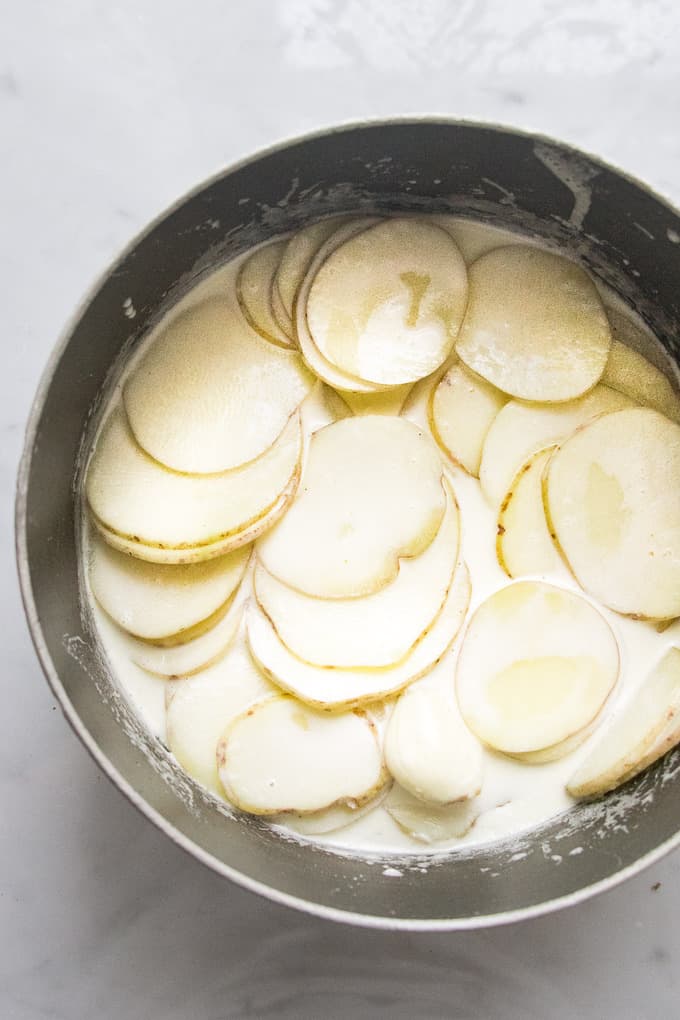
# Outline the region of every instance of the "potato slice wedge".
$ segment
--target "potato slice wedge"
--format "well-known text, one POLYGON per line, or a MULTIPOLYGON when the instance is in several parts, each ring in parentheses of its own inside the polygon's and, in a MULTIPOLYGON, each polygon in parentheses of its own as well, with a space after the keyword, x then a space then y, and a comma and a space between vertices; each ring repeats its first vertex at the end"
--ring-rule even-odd
POLYGON ((249 606, 247 617, 248 643, 254 659, 263 671, 276 685, 316 708, 331 711, 356 707, 383 699, 400 691, 414 681, 427 674, 438 662, 455 639, 463 623, 469 603, 471 590, 468 568, 462 563, 458 566, 445 603, 430 629, 402 661, 391 667, 365 670, 324 668, 308 664, 290 652, 279 638, 269 620, 256 605, 249 606))
POLYGON ((277 241, 259 248, 243 262, 236 279, 236 292, 240 307, 250 326, 262 337, 272 343, 285 348, 295 346, 291 336, 282 329, 274 313, 272 290, 276 273, 287 241, 277 241))
POLYGON ((480 812, 475 800, 467 800, 445 805, 435 805, 421 800, 399 785, 395 783, 385 801, 385 809, 403 831, 418 841, 428 845, 454 839, 462 838, 473 826, 480 812))
POLYGON ((393 217, 357 234, 338 246, 318 269, 306 300, 307 327, 321 356, 341 371, 372 383, 394 385, 413 382, 430 374, 446 360, 457 336, 467 302, 467 269, 457 246, 448 232, 427 219, 393 217))
POLYGON ((358 416, 368 414, 399 415, 411 389, 411 384, 400 385, 381 392, 369 394, 342 392, 341 395, 353 413, 358 416))
POLYGON ((318 811, 336 804, 353 802, 359 805, 372 798, 388 779, 374 725, 363 715, 351 712, 331 716, 315 711, 286 695, 278 695, 252 707, 233 721, 218 744, 218 771, 220 780, 229 800, 236 806, 252 814, 270 815, 290 811, 302 814, 318 811))
POLYGON ((508 243, 507 230, 484 223, 448 214, 434 214, 430 218, 445 230, 450 233, 460 250, 465 262, 468 266, 480 257, 490 251, 500 247, 506 247, 508 243))
MULTIPOLYGON (((625 394, 637 403, 654 408, 675 422, 680 424, 680 396, 673 387, 666 375, 639 353, 615 339, 612 344, 609 356, 602 378, 602 382, 614 389, 625 394)), ((610 310, 609 315, 613 326, 616 321, 610 310)))
POLYGON ((272 695, 274 689, 254 665, 246 648, 238 641, 231 646, 225 656, 206 669, 177 683, 166 706, 166 728, 168 745, 182 767, 187 773, 212 792, 223 798, 224 792, 218 777, 217 756, 217 744, 228 724, 250 706, 272 695))
POLYGON ((140 447, 165 466, 179 472, 203 474, 223 472, 252 462, 272 447, 314 382, 297 353, 281 349, 256 334, 244 319, 235 297, 213 298, 173 319, 142 355, 124 388, 124 403, 132 432, 140 447))
POLYGON ((431 431, 440 446, 449 457, 473 476, 478 477, 485 438, 497 414, 508 401, 508 396, 458 363, 451 366, 431 392, 428 413, 431 431))
POLYGON ((258 544, 258 557, 267 571, 285 584, 307 594, 327 598, 342 598, 366 595, 377 591, 398 576, 400 557, 418 556, 431 542, 440 528, 447 500, 442 482, 442 465, 435 443, 419 429, 404 419, 371 415, 337 422, 313 434, 298 497, 285 516, 258 544))
POLYGON ((631 398, 601 384, 588 394, 576 400, 557 405, 549 406, 512 400, 500 410, 489 428, 483 446, 479 477, 483 492, 492 506, 498 506, 510 488, 516 474, 531 455, 562 440, 580 426, 600 414, 633 406, 631 398))
POLYGON ((555 745, 588 726, 602 708, 618 677, 619 655, 616 639, 602 615, 583 597, 537 580, 513 583, 488 598, 474 613, 464 638, 458 662, 456 678, 458 701, 465 723, 480 740, 499 751, 512 753, 538 751, 555 745))
POLYGON ((574 433, 552 457, 544 479, 544 495, 549 527, 571 569, 581 586, 614 611, 640 618, 667 620, 680 615, 680 427, 651 408, 631 408, 602 416, 574 433))
POLYGON ((386 765, 397 782, 417 798, 430 804, 445 805, 476 797, 482 788, 483 754, 480 744, 465 725, 457 705, 454 684, 454 671, 450 667, 450 684, 432 683, 432 676, 411 686, 400 696, 386 729, 384 749, 386 765))
POLYGON ((468 305, 456 345, 457 354, 467 366, 498 388, 514 397, 532 401, 567 401, 581 396, 596 384, 604 371, 611 343, 611 333, 604 307, 594 284, 584 270, 567 259, 541 249, 522 245, 510 245, 492 250, 479 258, 469 268, 470 291, 468 305))
POLYGON ((613 717, 611 724, 605 729, 567 784, 567 790, 573 797, 586 798, 598 796, 613 789, 640 771, 673 745, 660 749, 658 739, 672 730, 680 737, 680 648, 671 648, 664 655, 643 683, 613 717), (655 749, 654 756, 650 757, 651 749, 655 749))
POLYGON ((543 501, 542 480, 546 466, 557 447, 552 446, 531 456, 520 469, 501 504, 498 520, 496 549, 498 561, 503 570, 512 578, 533 574, 544 575, 564 572, 564 563, 552 539, 545 516, 543 501))
POLYGON ((323 667, 368 668, 389 666, 401 660, 425 634, 440 611, 454 579, 460 543, 459 511, 450 487, 446 484, 449 494, 447 509, 437 535, 425 551, 415 558, 402 561, 396 579, 378 591, 362 598, 322 599, 302 594, 278 581, 259 562, 255 567, 254 588, 257 601, 272 624, 282 642, 297 656, 307 662, 323 667))
POLYGON ((296 232, 289 240, 282 255, 275 279, 274 286, 280 297, 281 303, 291 325, 293 321, 296 296, 313 258, 321 247, 339 228, 349 223, 350 217, 344 216, 334 216, 307 225, 296 232))
POLYGON ((168 645, 178 644, 197 636, 200 629, 208 629, 212 618, 222 611, 243 577, 251 550, 245 546, 224 556, 200 564, 175 566, 150 564, 118 552, 99 539, 92 543, 89 578, 93 595, 104 610, 118 625, 132 635, 145 640, 168 645))
POLYGON ((276 442, 261 458, 242 468, 212 476, 191 476, 168 471, 145 454, 135 442, 127 423, 123 409, 119 406, 111 413, 100 434, 87 472, 86 491, 89 504, 98 522, 105 526, 104 537, 109 541, 111 532, 131 542, 117 547, 156 562, 184 562, 179 556, 173 559, 172 554, 204 547, 205 555, 189 555, 185 561, 218 555, 252 540, 252 528, 279 503, 283 494, 287 493, 286 502, 292 499, 301 467, 302 433, 298 413, 293 416, 276 442), (152 557, 145 553, 145 546, 160 551, 152 557))
POLYGON ((336 804, 320 811, 302 815, 291 812, 283 814, 279 817, 272 817, 271 821, 304 836, 325 835, 343 829, 357 821, 379 807, 391 787, 389 782, 380 789, 377 795, 359 806, 353 802, 336 804))

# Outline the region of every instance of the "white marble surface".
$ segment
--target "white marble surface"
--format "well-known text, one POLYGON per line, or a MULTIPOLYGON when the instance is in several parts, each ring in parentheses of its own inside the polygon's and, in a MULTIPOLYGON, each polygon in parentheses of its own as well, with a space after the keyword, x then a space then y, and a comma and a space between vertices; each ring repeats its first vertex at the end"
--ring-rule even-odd
POLYGON ((15 582, 11 541, 11 492, 25 418, 38 376, 58 331, 89 282, 136 230, 174 197, 225 162, 289 133, 356 116, 432 111, 507 122, 553 134, 611 159, 680 202, 680 6, 673 0, 322 0, 158 2, 151 0, 26 0, 0 4, 0 284, 4 314, 0 460, 2 531, 3 707, 0 719, 0 1014, 8 1020, 163 1017, 167 1020, 241 1018, 450 1017, 514 1020, 581 1017, 641 1020, 677 1014, 680 943, 680 856, 671 857, 617 891, 565 913, 506 929, 455 936, 396 935, 353 930, 306 918, 231 887, 182 854, 135 812, 98 772, 53 705, 27 637, 15 582))

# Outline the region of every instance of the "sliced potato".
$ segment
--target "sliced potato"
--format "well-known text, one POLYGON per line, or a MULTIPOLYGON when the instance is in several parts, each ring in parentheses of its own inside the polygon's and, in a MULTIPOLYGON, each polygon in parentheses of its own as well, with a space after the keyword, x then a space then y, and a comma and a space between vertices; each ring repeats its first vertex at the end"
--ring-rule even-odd
POLYGON ((346 392, 342 393, 342 397, 355 415, 375 414, 392 415, 399 415, 411 389, 410 384, 400 385, 383 391, 369 394, 346 392))
POLYGON ((614 339, 602 379, 603 383, 625 394, 637 403, 654 408, 675 422, 680 424, 680 396, 663 373, 639 353, 614 339))
POLYGON ((400 557, 416 556, 429 546, 440 527, 446 503, 442 479, 442 464, 435 445, 420 429, 404 419, 371 415, 343 420, 318 431, 312 436, 299 495, 285 516, 258 544, 258 557, 267 571, 284 583, 304 593, 332 599, 366 595, 379 590, 397 577, 400 557))
POLYGON ((602 416, 576 432, 553 454, 544 481, 545 506, 550 528, 580 585, 607 606, 618 612, 642 618, 668 619, 680 616, 680 427, 651 408, 631 408, 602 416))
POLYGON ((274 281, 270 294, 271 304, 271 310, 275 321, 279 329, 285 336, 289 338, 289 346, 296 346, 295 333, 292 321, 284 306, 278 289, 274 281))
POLYGON ((448 506, 438 533, 426 550, 416 557, 402 561, 396 579, 378 591, 362 598, 322 599, 300 593, 277 580, 258 562, 254 576, 254 587, 257 600, 282 641, 295 655, 309 663, 324 667, 365 668, 389 666, 401 660, 427 631, 442 607, 454 578, 459 548, 459 511, 450 488, 448 506))
POLYGON ((223 609, 243 577, 251 550, 245 546, 225 556, 199 564, 175 566, 151 564, 118 552, 99 539, 92 543, 92 553, 89 569, 89 579, 93 595, 104 610, 120 627, 138 638, 170 645, 178 644, 197 636, 200 629, 208 629, 213 617, 223 609))
POLYGON ((381 669, 347 669, 323 668, 306 663, 288 650, 263 612, 256 606, 249 606, 247 617, 248 642, 253 656, 264 673, 278 686, 316 708, 330 710, 351 708, 381 700, 398 692, 430 671, 449 648, 460 630, 468 608, 471 590, 468 568, 462 563, 458 566, 444 606, 429 630, 402 661, 393 666, 381 669))
POLYGON ((248 707, 273 694, 273 688, 254 665, 247 650, 239 643, 235 643, 222 658, 203 671, 180 681, 174 686, 172 696, 167 700, 166 723, 168 745, 182 767, 187 773, 212 792, 223 797, 224 792, 218 778, 217 757, 218 742, 229 723, 248 707))
POLYGON ((282 305, 291 323, 294 317, 294 310, 297 293, 315 255, 320 248, 339 228, 347 223, 349 218, 345 216, 334 216, 310 224, 297 231, 289 240, 283 253, 275 278, 275 287, 280 297, 282 305))
POLYGON ((434 214, 430 218, 445 230, 450 233, 458 246, 467 265, 471 264, 481 256, 494 249, 508 245, 507 229, 494 227, 488 224, 448 214, 434 214))
POLYGON ((438 443, 453 461, 459 464, 471 475, 478 477, 485 438, 495 417, 508 400, 507 396, 483 379, 458 363, 451 366, 432 390, 428 411, 431 430, 438 443))
POLYGON ((218 771, 220 780, 229 800, 236 806, 249 813, 269 815, 292 810, 301 814, 318 811, 339 803, 353 802, 359 805, 372 798, 388 779, 374 725, 364 715, 351 712, 331 716, 315 711, 285 694, 262 701, 236 718, 227 729, 218 745, 218 771))
POLYGON ((500 410, 488 430, 483 448, 479 476, 483 491, 492 506, 498 506, 509 489, 516 474, 532 454, 558 442, 572 433, 575 429, 599 414, 634 406, 629 397, 603 385, 598 385, 594 390, 579 399, 554 406, 549 406, 513 400, 500 410))
POLYGON ((469 267, 470 288, 468 305, 456 345, 457 354, 469 368, 511 396, 532 401, 568 401, 580 396, 596 385, 604 370, 611 343, 610 327, 597 289, 587 274, 575 263, 547 251, 523 245, 511 245, 485 253, 469 267))
POLYGON ((320 355, 342 372, 374 383, 394 385, 418 381, 439 367, 449 355, 461 324, 467 300, 467 269, 457 246, 448 232, 426 219, 392 217, 361 232, 339 245, 318 269, 306 299, 307 326, 320 355))
POLYGON ((383 786, 375 797, 359 806, 355 802, 339 803, 317 812, 307 814, 285 813, 278 818, 274 816, 271 821, 282 825, 304 836, 325 835, 345 828, 379 807, 391 787, 388 783, 383 786))
POLYGON ((457 705, 454 684, 453 667, 451 670, 450 683, 446 686, 431 683, 430 678, 413 685, 400 696, 386 729, 384 750, 386 763, 390 772, 400 785, 421 800, 431 804, 443 805, 469 799, 478 795, 482 786, 483 754, 481 746, 465 725, 457 705))
POLYGON ((542 482, 544 471, 556 446, 552 446, 533 455, 520 469, 501 504, 498 521, 496 550, 499 564, 510 577, 518 577, 522 575, 561 573, 564 569, 564 564, 554 544, 546 521, 543 503, 542 482))
POLYGON ((523 581, 505 587, 486 600, 474 613, 464 638, 458 662, 456 680, 458 700, 464 720, 477 737, 496 750, 512 753, 536 751, 551 747, 587 727, 601 709, 616 682, 619 669, 619 653, 615 637, 602 615, 580 595, 537 581, 523 581))
POLYGON ((414 839, 427 845, 463 837, 472 828, 481 811, 473 799, 445 805, 435 805, 421 800, 396 783, 386 798, 385 809, 399 826, 414 839))
POLYGON ((590 724, 566 739, 548 747, 535 751, 514 754, 510 756, 527 764, 546 764, 560 759, 573 752, 590 737, 601 721, 601 712, 592 720, 590 724))
POLYGON ((242 311, 252 328, 265 339, 282 347, 289 347, 293 345, 290 335, 282 329, 274 314, 272 289, 274 278, 287 242, 277 241, 259 248, 242 263, 236 282, 236 293, 242 311))
POLYGON ((618 786, 669 749, 671 745, 658 749, 658 739, 672 730, 680 737, 680 648, 671 648, 666 652, 640 688, 636 690, 613 719, 567 784, 567 790, 573 797, 582 798, 598 796, 618 786), (652 749, 659 750, 658 756, 650 757, 652 749))
POLYGON ((131 542, 113 544, 142 558, 160 562, 184 562, 175 553, 203 547, 206 554, 187 557, 186 561, 214 556, 251 541, 253 527, 272 511, 286 492, 288 501, 292 498, 301 467, 302 437, 299 415, 295 414, 270 450, 251 464, 219 475, 191 476, 168 471, 145 454, 134 441, 122 409, 118 407, 110 415, 99 436, 86 478, 86 493, 93 515, 105 528, 104 537, 109 541, 111 532, 131 542), (146 554, 144 546, 159 550, 154 556, 146 554))
POLYGON ((197 474, 223 472, 251 462, 271 448, 314 382, 296 352, 283 350, 264 340, 245 322, 235 298, 213 298, 173 319, 141 357, 124 388, 124 403, 132 432, 140 447, 162 464, 176 471, 197 474))

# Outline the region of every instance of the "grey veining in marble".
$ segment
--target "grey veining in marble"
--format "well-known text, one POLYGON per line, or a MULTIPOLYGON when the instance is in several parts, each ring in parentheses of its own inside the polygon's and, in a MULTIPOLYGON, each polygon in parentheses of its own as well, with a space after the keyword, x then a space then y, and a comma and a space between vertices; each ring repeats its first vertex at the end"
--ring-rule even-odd
POLYGON ((178 851, 137 814, 98 772, 54 707, 29 643, 18 599, 11 544, 11 491, 28 405, 55 336, 90 282, 134 232, 180 193, 224 163, 293 132, 344 119, 419 111, 503 121, 550 133, 610 159, 680 202, 680 6, 671 0, 360 0, 141 1, 27 0, 0 5, 0 291, 3 311, 0 434, 2 613, 4 641, 0 727, 0 1017, 12 1020, 161 1017, 167 1020, 242 1018, 458 1018, 644 1020, 677 1014, 680 937, 680 857, 674 856, 611 894, 562 914, 510 928, 455 936, 395 935, 337 927, 269 904, 223 882, 178 851))

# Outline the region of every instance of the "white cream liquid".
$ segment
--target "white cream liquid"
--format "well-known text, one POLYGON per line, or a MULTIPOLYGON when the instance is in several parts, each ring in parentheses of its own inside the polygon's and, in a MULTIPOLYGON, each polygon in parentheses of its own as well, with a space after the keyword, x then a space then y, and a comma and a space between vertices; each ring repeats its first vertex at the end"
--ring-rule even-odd
MULTIPOLYGON (((300 837, 356 853, 373 854, 450 851, 454 847, 470 847, 513 836, 568 809, 573 803, 564 785, 618 706, 633 694, 668 647, 680 644, 680 619, 660 634, 654 624, 631 620, 598 606, 612 627, 620 648, 621 670, 617 689, 609 699, 595 733, 573 752, 555 762, 541 765, 525 764, 486 750, 482 791, 477 799, 479 817, 466 836, 429 846, 406 835, 381 804, 346 827, 328 834, 300 837)), ((496 560, 496 512, 488 506, 477 480, 453 465, 448 469, 460 507, 463 532, 463 555, 470 571, 472 594, 468 617, 487 597, 510 582, 496 560)), ((165 694, 168 681, 147 673, 130 661, 128 639, 90 598, 100 638, 119 686, 145 727, 161 740, 165 741, 165 694)), ((219 269, 191 290, 166 316, 146 340, 143 349, 178 314, 233 285, 241 258, 219 269)), ((510 243, 536 243, 528 237, 465 220, 459 243, 468 263, 489 249, 510 243)), ((637 349, 673 378, 675 371, 659 342, 616 295, 597 283, 606 303, 631 319, 637 349)), ((541 579, 583 594, 565 566, 552 575, 538 575, 541 579)), ((459 638, 437 669, 445 682, 453 683, 459 638)), ((407 416, 429 432, 424 398, 407 410, 407 416)), ((308 421, 328 422, 321 407, 309 406, 308 421)), ((111 408, 121 399, 122 379, 111 398, 111 408)), ((281 829, 295 834, 293 820, 281 829)), ((125 372, 131 371, 139 356, 137 352, 125 372)), ((241 632, 235 640, 244 640, 241 632)))

